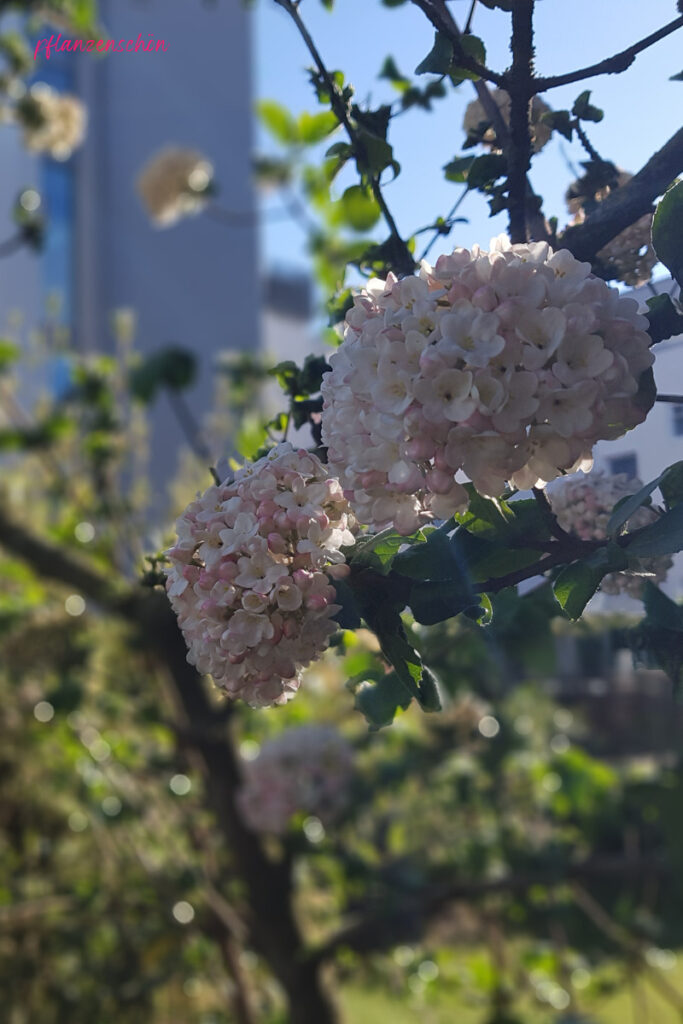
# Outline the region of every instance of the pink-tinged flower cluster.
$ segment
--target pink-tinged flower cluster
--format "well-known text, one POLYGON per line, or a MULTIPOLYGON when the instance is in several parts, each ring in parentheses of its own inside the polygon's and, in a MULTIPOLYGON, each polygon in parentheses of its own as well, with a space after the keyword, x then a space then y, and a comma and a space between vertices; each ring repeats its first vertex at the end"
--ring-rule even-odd
POLYGON ((243 764, 243 783, 237 798, 246 823, 256 832, 283 834, 287 829, 293 816, 298 813, 317 817, 325 827, 335 822, 348 803, 353 766, 353 751, 350 745, 334 728, 325 726, 305 726, 285 731, 264 743, 257 757, 243 764))
POLYGON ((545 242, 512 246, 504 237, 493 242, 493 252, 460 249, 439 258, 434 268, 424 262, 419 276, 370 281, 347 314, 343 343, 330 359, 332 371, 323 377, 323 437, 332 470, 339 475, 359 522, 380 527, 392 525, 406 535, 431 518, 444 519, 466 508, 468 497, 461 480, 469 478, 482 496, 499 497, 509 484, 522 489, 543 485, 565 472, 590 467, 592 447, 598 439, 613 439, 644 420, 646 413, 638 391, 640 374, 653 364, 646 322, 633 299, 620 296, 565 250, 554 252, 545 242))
MULTIPOLYGON (((643 485, 638 479, 629 478, 624 474, 610 476, 595 471, 586 477, 569 478, 558 483, 549 490, 549 498, 559 525, 566 531, 574 534, 583 540, 604 540, 607 533, 607 525, 616 504, 622 499, 637 492, 643 485)), ((601 590, 609 594, 625 593, 638 598, 642 585, 642 576, 648 577, 653 583, 661 583, 665 578, 673 563, 669 556, 638 559, 633 571, 612 573, 602 580, 601 590)), ((650 507, 642 506, 628 519, 627 528, 632 531, 648 525, 657 519, 657 513, 650 507)))
POLYGON ((340 486, 316 456, 283 443, 261 459, 238 470, 234 479, 210 488, 187 508, 177 523, 177 542, 167 553, 171 563, 166 588, 189 649, 188 659, 201 673, 209 673, 230 697, 240 697, 254 707, 285 703, 299 688, 301 670, 323 652, 337 627, 332 617, 338 609, 328 575, 341 576, 348 571, 341 548, 354 543, 354 520, 340 486))

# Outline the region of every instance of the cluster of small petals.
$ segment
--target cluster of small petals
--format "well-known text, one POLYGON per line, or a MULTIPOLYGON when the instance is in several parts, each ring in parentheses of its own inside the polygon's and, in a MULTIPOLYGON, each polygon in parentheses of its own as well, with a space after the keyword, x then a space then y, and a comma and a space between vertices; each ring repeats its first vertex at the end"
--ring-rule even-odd
POLYGON ((67 160, 75 149, 81 144, 85 135, 87 120, 86 108, 76 96, 58 92, 45 83, 39 82, 34 84, 16 108, 17 117, 22 124, 24 143, 29 151, 36 153, 44 153, 59 161, 67 160))
MULTIPOLYGON (((650 281, 657 258, 651 242, 652 214, 647 213, 621 232, 597 253, 597 259, 615 279, 619 280, 632 287, 637 287, 650 281)), ((574 214, 573 225, 582 223, 595 203, 603 201, 612 191, 609 183, 593 191, 579 180, 571 185, 567 194, 567 205, 570 212, 574 214)), ((633 177, 630 173, 617 169, 615 175, 615 187, 622 187, 633 177)))
POLYGON ((166 589, 188 646, 188 659, 201 673, 210 673, 219 687, 232 697, 240 697, 253 707, 285 703, 299 688, 301 670, 322 653, 337 627, 332 617, 339 610, 329 576, 341 576, 348 571, 341 548, 353 544, 355 522, 339 484, 316 456, 283 443, 263 458, 238 470, 234 479, 212 487, 190 504, 177 522, 177 542, 167 553, 170 563, 166 589))
MULTIPOLYGON (((474 100, 467 105, 463 122, 463 128, 469 138, 476 139, 495 151, 501 149, 497 139, 495 129, 490 122, 490 118, 479 100, 474 100)), ((539 152, 551 138, 552 127, 542 119, 542 115, 550 112, 550 107, 538 96, 533 96, 530 107, 529 122, 533 152, 539 152)), ((505 90, 495 89, 491 94, 505 122, 509 126, 510 121, 511 97, 505 90)))
POLYGON ((335 729, 327 726, 303 726, 285 731, 263 743, 257 758, 243 763, 243 782, 238 794, 238 802, 245 821, 254 832, 282 835, 287 829, 294 814, 300 813, 317 817, 325 827, 333 824, 348 803, 353 767, 353 748, 335 729))
POLYGON ((174 147, 167 147, 159 152, 144 166, 137 180, 137 189, 149 217, 157 226, 164 227, 171 226, 184 216, 199 213, 206 203, 214 172, 212 164, 198 151, 174 147))
POLYGON ((545 242, 514 245, 500 237, 490 251, 458 249, 439 258, 434 268, 424 262, 419 276, 370 281, 347 314, 343 342, 330 359, 332 370, 323 379, 323 438, 332 470, 338 475, 360 522, 381 528, 390 525, 407 535, 431 519, 445 519, 467 507, 466 477, 483 496, 499 497, 509 484, 521 489, 542 486, 564 473, 590 468, 595 441, 615 438, 644 420, 645 412, 638 395, 639 377, 652 363, 646 319, 638 313, 637 303, 590 274, 590 264, 580 263, 566 250, 554 252, 545 242))
MULTIPOLYGON (((643 486, 639 480, 628 477, 624 474, 609 476, 598 471, 584 477, 577 476, 563 480, 549 490, 549 498, 559 525, 567 532, 574 534, 583 540, 605 540, 607 533, 607 525, 616 504, 622 499, 637 492, 643 486)), ((662 582, 673 564, 670 557, 639 558, 636 572, 619 572, 610 574, 602 581, 601 588, 607 594, 625 593, 638 598, 642 585, 642 577, 647 576, 654 583, 662 582)), ((657 519, 657 514, 651 507, 641 506, 629 519, 627 525, 631 531, 648 525, 657 519)))

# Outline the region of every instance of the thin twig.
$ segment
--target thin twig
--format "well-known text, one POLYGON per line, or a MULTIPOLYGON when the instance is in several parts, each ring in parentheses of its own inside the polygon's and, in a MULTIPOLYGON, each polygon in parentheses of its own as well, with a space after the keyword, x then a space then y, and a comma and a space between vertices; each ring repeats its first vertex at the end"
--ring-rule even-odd
POLYGON ((626 49, 609 58, 584 68, 558 76, 535 78, 534 89, 537 93, 599 75, 620 73, 626 70, 633 62, 638 54, 683 26, 683 15, 626 49))
POLYGON ((683 404, 683 396, 678 395, 658 394, 656 397, 655 401, 664 403, 679 404, 683 404))
POLYGON ((604 162, 590 141, 578 118, 577 118, 573 125, 582 144, 587 153, 591 158, 593 160, 600 163, 604 162))
POLYGON ((464 28, 464 33, 466 34, 470 32, 474 13, 476 8, 477 0, 472 0, 470 8, 466 22, 464 28))
MULTIPOLYGON (((445 223, 449 226, 449 232, 453 225, 449 223, 452 219, 467 195, 469 190, 466 185, 463 191, 450 210, 445 219, 445 223)), ((432 237, 419 257, 418 262, 420 262, 426 258, 438 238, 444 234, 443 230, 436 229, 432 237)))
MULTIPOLYGON (((328 91, 333 112, 344 126, 357 156, 363 161, 365 156, 365 150, 357 129, 352 120, 347 104, 339 90, 337 84, 328 70, 320 54, 314 41, 299 14, 298 5, 291 0, 273 0, 288 13, 294 22, 316 65, 319 74, 324 81, 328 91)), ((391 235, 397 245, 398 257, 398 268, 402 274, 412 274, 415 266, 413 257, 407 244, 399 232, 395 221, 382 192, 379 177, 375 175, 368 175, 373 195, 382 213, 391 235)))

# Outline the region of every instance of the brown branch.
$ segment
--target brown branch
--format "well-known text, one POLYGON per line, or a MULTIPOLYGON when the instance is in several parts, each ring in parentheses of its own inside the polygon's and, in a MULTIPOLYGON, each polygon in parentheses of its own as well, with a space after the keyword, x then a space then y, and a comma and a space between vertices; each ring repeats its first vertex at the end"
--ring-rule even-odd
POLYGON ((557 87, 600 75, 620 73, 626 70, 634 61, 638 54, 683 26, 683 15, 633 45, 609 58, 584 68, 558 76, 542 77, 536 79, 534 85, 536 93, 541 92, 557 87))
POLYGON ((533 18, 534 0, 515 0, 512 9, 512 35, 511 39, 512 65, 508 78, 511 104, 510 113, 510 144, 507 156, 508 164, 508 190, 509 234, 512 243, 523 243, 527 241, 527 175, 531 160, 531 141, 529 123, 529 109, 533 88, 533 18))
POLYGON ((581 224, 568 228, 558 240, 558 248, 566 248, 580 261, 591 261, 606 244, 644 215, 652 211, 655 199, 665 191, 676 177, 683 172, 683 127, 657 152, 652 156, 636 175, 620 188, 612 191, 609 196, 594 209, 581 224))
MULTIPOLYGON (((329 93, 331 108, 345 129, 356 154, 363 162, 365 155, 365 150, 356 127, 353 123, 347 104, 321 56, 313 39, 300 16, 297 3, 292 0, 273 0, 291 17, 312 57, 329 93)), ((399 255, 398 268, 401 273, 409 275, 414 272, 415 262, 408 246, 398 230, 396 223, 383 195, 379 177, 375 175, 368 175, 372 192, 397 247, 399 255)))

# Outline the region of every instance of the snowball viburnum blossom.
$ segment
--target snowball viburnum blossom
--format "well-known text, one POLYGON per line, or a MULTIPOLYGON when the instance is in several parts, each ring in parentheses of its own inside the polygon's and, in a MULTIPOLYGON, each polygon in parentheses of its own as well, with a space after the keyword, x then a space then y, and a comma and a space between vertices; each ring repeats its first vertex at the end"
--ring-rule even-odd
POLYGON ((499 498, 509 483, 521 489, 543 485, 565 472, 590 468, 592 447, 598 439, 613 439, 644 420, 648 406, 639 392, 639 376, 653 364, 646 319, 638 313, 637 303, 610 288, 566 250, 554 251, 545 243, 513 245, 505 237, 494 241, 492 251, 457 249, 430 266, 424 262, 419 276, 370 281, 347 314, 343 343, 330 359, 332 370, 323 377, 323 435, 331 468, 338 476, 360 522, 380 528, 390 525, 407 535, 431 518, 444 519, 468 506, 462 480, 467 476, 482 495, 499 498))
POLYGON ((187 508, 177 522, 177 542, 167 553, 171 565, 167 581, 167 591, 189 649, 188 661, 203 673, 210 673, 219 687, 232 697, 240 697, 254 707, 285 703, 299 689, 301 670, 325 650, 330 636, 338 627, 331 617, 339 610, 329 576, 343 576, 348 571, 341 548, 353 544, 355 521, 340 486, 316 456, 283 443, 261 459, 238 470, 234 479, 210 488, 187 508))
POLYGON ((213 177, 213 166, 202 154, 194 150, 172 147, 167 147, 158 152, 143 168, 137 180, 137 189, 149 217, 159 227, 171 226, 184 216, 200 212, 207 200, 207 193, 213 177))
POLYGON ((296 812, 315 816, 326 826, 332 824, 347 804, 353 767, 353 749, 335 728, 324 726, 303 726, 285 731, 263 743, 257 758, 243 763, 243 782, 238 794, 239 806, 248 825, 256 832, 283 834, 296 812))
MULTIPOLYGON (((615 505, 622 499, 637 492, 643 485, 638 479, 629 478, 624 474, 609 476, 599 472, 594 472, 585 477, 574 477, 559 481, 549 491, 550 503, 560 526, 566 531, 574 534, 583 540, 605 540, 607 532, 607 525, 615 505)), ((625 593, 638 598, 642 585, 642 577, 646 576, 653 582, 658 583, 664 580, 673 563, 669 556, 638 559, 637 568, 630 572, 614 572, 605 577, 601 584, 601 590, 609 594, 625 593)), ((628 519, 627 528, 631 531, 648 525, 657 520, 657 513, 651 508, 642 506, 628 519)))
POLYGON ((60 161, 67 160, 75 149, 81 144, 85 135, 87 120, 86 108, 76 96, 58 92, 45 83, 39 82, 34 84, 17 105, 16 114, 22 125, 24 143, 29 151, 36 153, 46 153, 53 158, 60 161))
MULTIPOLYGON (((490 118, 479 100, 474 100, 467 105, 462 128, 470 138, 475 138, 495 151, 499 147, 494 127, 490 124, 490 118)), ((538 96, 533 96, 531 103, 529 121, 533 152, 539 152, 551 138, 552 132, 551 126, 542 120, 542 115, 550 112, 551 108, 538 96)), ((491 94, 505 122, 509 126, 510 119, 511 97, 505 90, 495 89, 491 94)))

